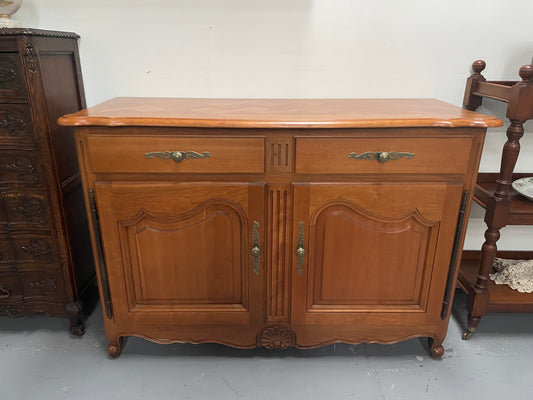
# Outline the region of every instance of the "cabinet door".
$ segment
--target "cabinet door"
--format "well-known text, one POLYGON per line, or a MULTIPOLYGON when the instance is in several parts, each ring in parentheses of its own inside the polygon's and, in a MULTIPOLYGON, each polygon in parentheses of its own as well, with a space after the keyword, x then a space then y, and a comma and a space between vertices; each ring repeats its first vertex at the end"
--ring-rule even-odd
POLYGON ((140 327, 145 326, 148 331, 156 325, 161 332, 179 332, 176 326, 221 325, 252 326, 262 323, 262 286, 260 278, 262 272, 257 257, 252 257, 251 250, 262 239, 264 190, 264 185, 203 183, 118 183, 96 184, 96 196, 114 320, 119 325, 134 326, 137 333, 149 335, 140 327))
POLYGON ((406 323, 425 323, 429 314, 433 319, 440 315, 462 193, 462 185, 441 183, 399 184, 392 183, 346 184, 317 184, 295 185, 294 193, 293 250, 293 266, 292 323, 317 325, 359 323, 371 324, 406 323))

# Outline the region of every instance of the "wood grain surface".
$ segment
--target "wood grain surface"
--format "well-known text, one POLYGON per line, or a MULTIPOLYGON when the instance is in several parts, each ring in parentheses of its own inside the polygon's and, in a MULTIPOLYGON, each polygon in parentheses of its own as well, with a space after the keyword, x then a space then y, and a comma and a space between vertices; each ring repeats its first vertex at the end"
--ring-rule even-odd
POLYGON ((192 127, 274 128, 361 128, 384 127, 494 127, 502 126, 502 121, 495 117, 482 115, 456 106, 432 99, 197 99, 175 98, 116 98, 79 112, 67 115, 59 119, 59 125, 76 126, 159 126, 192 127))

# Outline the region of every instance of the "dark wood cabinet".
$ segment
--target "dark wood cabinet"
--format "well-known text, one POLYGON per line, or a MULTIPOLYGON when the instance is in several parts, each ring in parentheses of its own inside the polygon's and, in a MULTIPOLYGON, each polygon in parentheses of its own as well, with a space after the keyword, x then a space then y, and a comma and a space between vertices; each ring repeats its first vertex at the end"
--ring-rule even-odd
POLYGON ((74 140, 70 128, 59 126, 56 122, 59 116, 85 107, 84 95, 77 44, 78 35, 73 33, 13 28, 0 30, 0 316, 16 316, 37 312, 57 316, 67 316, 70 320, 70 329, 73 334, 82 334, 84 329, 81 298, 86 297, 89 303, 95 284, 94 265, 89 243, 87 220, 84 211, 83 197, 74 140))
POLYGON ((262 346, 269 348, 314 347, 336 342, 358 343, 363 342, 390 343, 421 336, 430 337, 432 356, 442 355, 457 272, 455 268, 465 231, 462 218, 468 214, 486 127, 500 125, 502 121, 433 100, 353 100, 116 99, 62 118, 59 123, 75 128, 94 249, 98 262, 99 283, 110 356, 120 355, 124 337, 134 335, 160 342, 216 342, 243 348, 262 346))

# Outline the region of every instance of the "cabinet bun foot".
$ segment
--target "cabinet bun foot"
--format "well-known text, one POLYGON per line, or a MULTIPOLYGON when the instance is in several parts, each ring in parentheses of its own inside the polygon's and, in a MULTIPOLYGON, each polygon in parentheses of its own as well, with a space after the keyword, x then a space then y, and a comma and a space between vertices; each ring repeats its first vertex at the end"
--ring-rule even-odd
POLYGON ((475 328, 469 327, 469 328, 465 330, 462 334, 462 340, 469 340, 472 336, 475 330, 475 328))
POLYGON ((445 351, 444 348, 441 343, 432 338, 428 338, 428 342, 430 353, 433 358, 440 358, 444 355, 445 351))
POLYGON ((124 342, 125 342, 123 337, 119 337, 113 344, 113 342, 109 344, 107 349, 108 353, 111 358, 118 358, 120 355, 124 346, 124 342))
POLYGON ((81 336, 85 333, 86 327, 84 323, 79 323, 79 324, 71 326, 70 329, 69 328, 71 334, 75 336, 81 336))
POLYGON ((85 329, 84 318, 82 311, 82 307, 80 301, 69 303, 65 305, 65 309, 70 321, 70 325, 69 330, 72 335, 77 336, 81 336, 85 333, 85 329))

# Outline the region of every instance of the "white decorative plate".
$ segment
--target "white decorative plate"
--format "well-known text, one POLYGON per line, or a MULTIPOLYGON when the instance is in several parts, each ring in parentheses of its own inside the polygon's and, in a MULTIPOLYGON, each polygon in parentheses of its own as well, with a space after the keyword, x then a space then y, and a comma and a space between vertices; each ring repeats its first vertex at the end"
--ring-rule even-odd
POLYGON ((533 177, 525 177, 516 180, 512 183, 512 187, 520 194, 532 201, 533 201, 533 177))

